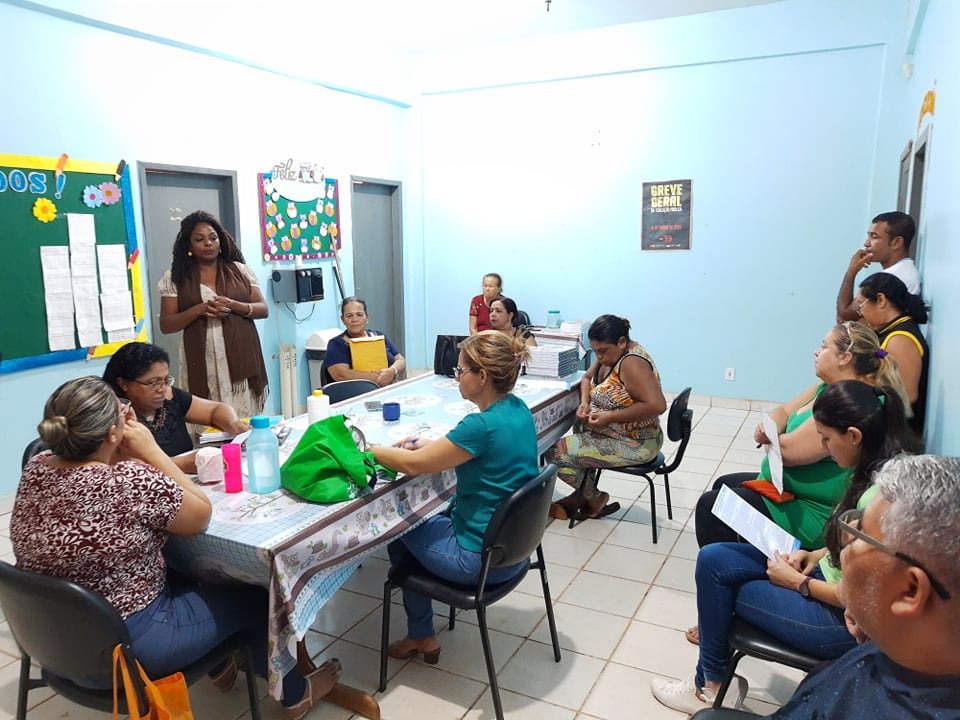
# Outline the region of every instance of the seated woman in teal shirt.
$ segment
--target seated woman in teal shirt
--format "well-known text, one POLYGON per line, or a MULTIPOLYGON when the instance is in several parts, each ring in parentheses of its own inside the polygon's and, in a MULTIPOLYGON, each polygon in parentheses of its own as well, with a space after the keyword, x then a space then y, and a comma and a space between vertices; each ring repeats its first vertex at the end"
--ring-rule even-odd
MULTIPOLYGON (((438 577, 465 585, 477 581, 482 565, 482 540, 489 521, 500 503, 539 473, 536 431, 530 409, 511 392, 527 353, 524 341, 490 330, 469 337, 461 343, 458 365, 454 370, 463 397, 474 402, 481 412, 467 415, 448 435, 433 442, 409 437, 393 447, 373 446, 376 462, 407 474, 421 474, 455 468, 458 488, 447 513, 434 516, 387 547, 394 566, 415 560, 438 577)), ((407 617, 407 636, 389 645, 388 655, 402 660, 422 653, 426 662, 433 664, 439 660, 440 646, 434 631, 431 599, 405 589, 402 596, 407 617)), ((520 571, 520 565, 491 571, 488 579, 493 583, 505 581, 520 571)))

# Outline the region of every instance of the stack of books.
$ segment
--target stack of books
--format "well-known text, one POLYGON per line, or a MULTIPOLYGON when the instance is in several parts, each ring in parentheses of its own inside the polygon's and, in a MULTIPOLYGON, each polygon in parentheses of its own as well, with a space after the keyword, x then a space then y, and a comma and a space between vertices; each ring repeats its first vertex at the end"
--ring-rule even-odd
POLYGON ((546 344, 528 348, 530 357, 527 367, 528 374, 549 377, 563 377, 577 371, 579 364, 579 356, 577 347, 554 344, 546 344))

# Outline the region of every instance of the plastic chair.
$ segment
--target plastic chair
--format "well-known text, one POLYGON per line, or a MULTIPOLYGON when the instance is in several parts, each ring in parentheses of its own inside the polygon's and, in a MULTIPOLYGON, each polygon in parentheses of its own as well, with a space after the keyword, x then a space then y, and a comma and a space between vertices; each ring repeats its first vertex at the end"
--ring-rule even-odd
POLYGON ((555 659, 559 663, 561 655, 541 543, 548 519, 548 510, 556 481, 557 466, 549 465, 534 479, 503 501, 493 515, 485 533, 482 551, 483 564, 476 586, 456 585, 435 576, 418 564, 414 566, 394 566, 389 569, 384 591, 379 691, 385 691, 387 682, 387 652, 390 630, 391 591, 396 587, 410 589, 450 606, 449 629, 455 626, 455 609, 476 610, 496 718, 503 720, 503 713, 486 620, 486 608, 506 596, 520 584, 531 567, 539 570, 555 659), (500 584, 487 586, 486 579, 490 569, 512 566, 522 562, 524 567, 516 576, 500 584), (535 551, 537 560, 531 564, 530 557, 535 551))
MULTIPOLYGON (((28 691, 45 686, 79 705, 109 712, 113 710, 112 669, 112 651, 120 643, 129 663, 135 659, 127 626, 115 608, 99 593, 64 579, 24 571, 0 561, 0 603, 12 634, 21 652, 16 720, 26 720, 28 691), (31 661, 40 665, 41 678, 30 678, 31 661)), ((188 667, 181 669, 189 684, 200 678, 239 650, 244 651, 251 718, 260 720, 259 706, 250 648, 235 634, 188 667)), ((146 703, 142 682, 136 677, 138 695, 144 710, 146 703)), ((120 692, 120 713, 128 713, 124 693, 120 692)))
POLYGON ((740 618, 735 618, 728 640, 730 646, 733 650, 729 668, 715 699, 714 708, 720 708, 734 676, 738 664, 745 655, 768 661, 775 662, 807 672, 823 661, 820 659, 797 650, 740 618))
POLYGON ((378 389, 379 385, 371 380, 361 379, 351 379, 348 380, 332 382, 325 385, 321 388, 330 399, 331 404, 347 400, 362 394, 378 389))
MULTIPOLYGON (((642 477, 647 480, 650 490, 650 497, 652 532, 654 545, 658 540, 658 530, 656 509, 655 486, 651 474, 663 475, 668 518, 672 520, 672 507, 669 484, 669 474, 677 469, 682 460, 692 432, 692 423, 693 411, 687 407, 692 387, 687 387, 674 398, 670 408, 667 423, 667 435, 671 441, 680 443, 672 462, 667 466, 663 452, 645 464, 611 468, 607 469, 642 477)), ((583 516, 575 515, 570 518, 569 528, 573 528, 578 519, 583 516)), ((578 504, 582 495, 583 481, 577 491, 578 504)), ((596 468, 590 471, 595 472, 598 483, 602 468, 596 468)))
POLYGON ((21 467, 24 468, 31 458, 43 451, 49 449, 47 444, 39 437, 29 443, 26 447, 23 454, 21 467))

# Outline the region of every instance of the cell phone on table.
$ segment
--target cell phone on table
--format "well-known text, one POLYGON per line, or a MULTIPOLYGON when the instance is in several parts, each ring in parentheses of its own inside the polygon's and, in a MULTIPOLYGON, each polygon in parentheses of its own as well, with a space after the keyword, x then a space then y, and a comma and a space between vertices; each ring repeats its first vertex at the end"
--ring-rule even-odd
POLYGON ((382 403, 379 401, 366 401, 364 404, 367 411, 373 412, 382 410, 382 403))

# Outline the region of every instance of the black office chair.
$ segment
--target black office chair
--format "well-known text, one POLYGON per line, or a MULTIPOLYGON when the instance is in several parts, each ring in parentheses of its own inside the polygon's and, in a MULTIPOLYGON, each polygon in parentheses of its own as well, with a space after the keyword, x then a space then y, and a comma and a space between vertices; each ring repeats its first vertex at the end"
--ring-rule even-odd
POLYGON ((527 312, 518 309, 515 314, 513 322, 514 326, 529 326, 532 324, 529 316, 527 312))
MULTIPOLYGON (((99 593, 67 580, 24 571, 0 561, 0 604, 13 636, 21 652, 21 660, 16 719, 26 719, 28 691, 45 686, 79 705, 109 712, 113 710, 112 669, 112 651, 120 643, 130 665, 134 658, 129 631, 116 609, 99 593), (41 678, 30 678, 31 660, 40 666, 41 678), (87 685, 96 685, 106 689, 94 689, 87 685)), ((238 651, 244 651, 251 718, 260 720, 259 705, 250 649, 236 634, 186 668, 181 669, 189 685, 238 651)), ((134 674, 142 709, 147 707, 142 681, 134 674)), ((120 713, 128 713, 124 693, 120 692, 120 713)))
POLYGON ((23 454, 21 467, 24 468, 31 458, 43 451, 48 449, 48 445, 39 437, 29 443, 26 447, 23 454))
POLYGON ((690 717, 690 720, 748 720, 754 718, 759 718, 763 716, 747 711, 715 707, 701 710, 690 717))
MULTIPOLYGON (((672 442, 681 442, 670 465, 665 464, 665 457, 662 452, 649 462, 639 465, 609 468, 616 471, 645 478, 649 484, 653 543, 658 542, 658 531, 655 492, 655 486, 651 474, 663 475, 668 518, 672 520, 672 505, 670 495, 669 474, 677 469, 682 460, 692 432, 692 423, 693 411, 687 407, 691 388, 687 386, 671 403, 667 423, 667 435, 672 442)), ((584 518, 581 514, 570 516, 569 528, 573 528, 577 521, 584 518)), ((588 471, 595 473, 598 483, 602 469, 598 468, 588 471)), ((583 494, 583 481, 578 489, 578 503, 583 494)))
POLYGON ((541 543, 548 519, 548 510, 556 481, 557 466, 549 465, 535 478, 502 502, 495 512, 486 530, 482 549, 483 563, 477 586, 456 585, 435 576, 419 565, 390 567, 384 589, 380 676, 379 691, 385 691, 387 682, 387 652, 390 630, 391 591, 396 587, 413 590, 450 606, 449 629, 455 627, 455 609, 476 610, 496 718, 503 720, 503 713, 486 620, 486 607, 505 597, 521 583, 530 568, 539 569, 555 661, 560 662, 561 654, 541 543), (487 585, 486 578, 491 569, 511 566, 522 562, 525 566, 514 578, 496 585, 487 585), (537 556, 536 563, 528 562, 535 551, 537 556))
POLYGON ((332 382, 325 385, 320 389, 329 397, 331 403, 335 403, 350 399, 359 395, 378 389, 379 385, 371 380, 361 379, 351 379, 348 380, 332 382))
POLYGON ((714 708, 720 708, 734 676, 738 664, 745 655, 789 666, 807 672, 823 661, 817 658, 797 650, 740 618, 735 617, 728 640, 729 645, 734 650, 728 670, 715 699, 714 708))

